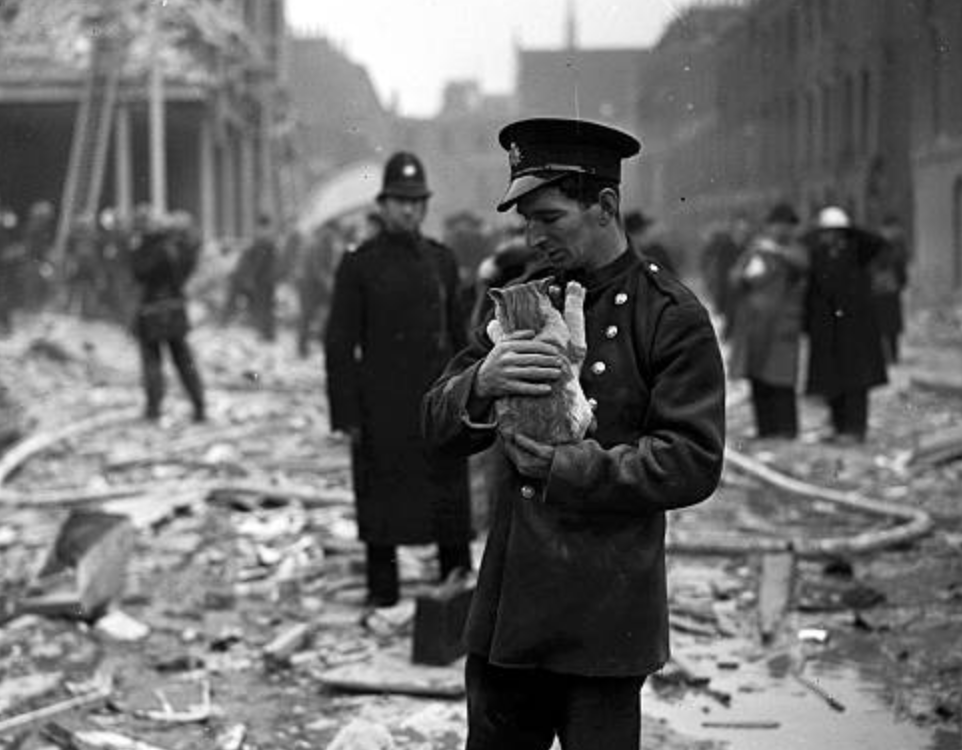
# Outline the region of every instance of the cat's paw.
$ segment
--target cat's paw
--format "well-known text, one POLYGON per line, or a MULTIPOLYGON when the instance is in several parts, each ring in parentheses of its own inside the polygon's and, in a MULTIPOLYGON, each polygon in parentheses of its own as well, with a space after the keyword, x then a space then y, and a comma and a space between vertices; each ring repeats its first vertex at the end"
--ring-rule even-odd
POLYGON ((577 281, 569 281, 566 286, 565 292, 566 304, 573 301, 582 306, 586 293, 585 287, 577 281))
POLYGON ((504 337, 504 332, 502 326, 497 319, 492 319, 488 324, 486 328, 486 333, 489 339, 495 344, 499 343, 504 337))

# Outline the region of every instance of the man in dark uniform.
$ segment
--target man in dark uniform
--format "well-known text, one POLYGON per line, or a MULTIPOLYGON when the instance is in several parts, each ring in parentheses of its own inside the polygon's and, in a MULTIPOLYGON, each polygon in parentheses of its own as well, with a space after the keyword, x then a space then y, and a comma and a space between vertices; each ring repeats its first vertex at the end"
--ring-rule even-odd
POLYGON ((586 286, 585 321, 588 351, 580 382, 595 412, 596 426, 582 441, 554 446, 538 443, 521 434, 500 433, 493 416, 494 400, 509 395, 546 395, 561 373, 556 349, 520 330, 494 345, 481 328, 426 395, 423 411, 425 436, 432 449, 443 455, 467 455, 497 442, 513 466, 496 505, 467 628, 468 750, 519 748, 548 750, 556 735, 566 750, 638 750, 640 737, 640 689, 647 675, 659 669, 669 657, 665 559, 665 511, 695 504, 712 494, 720 478, 724 444, 724 373, 716 337, 705 308, 673 275, 630 251, 619 212, 620 162, 641 148, 632 136, 592 122, 535 118, 514 123, 501 130, 500 143, 510 154, 511 182, 498 210, 515 207, 526 223, 528 242, 543 256, 545 272, 561 283, 574 279, 586 286))
POLYGON ((826 399, 831 417, 832 433, 826 436, 826 441, 845 446, 865 442, 868 428, 871 389, 889 382, 883 344, 873 304, 871 281, 872 264, 884 247, 884 240, 872 232, 853 226, 847 212, 836 206, 826 206, 819 212, 816 227, 802 237, 810 255, 810 275, 806 300, 804 323, 809 345, 807 393, 826 399))
POLYGON ((452 250, 420 234, 430 194, 421 162, 412 154, 400 151, 387 161, 378 202, 384 222, 383 231, 343 256, 338 266, 325 339, 327 376, 331 429, 351 435, 353 475, 360 538, 366 543, 369 604, 384 608, 398 603, 399 590, 396 545, 438 543, 441 578, 460 569, 470 569, 470 509, 465 457, 427 458, 420 432, 420 399, 454 353, 465 345, 465 328, 459 302, 459 269, 452 250))
POLYGON ((145 417, 150 420, 158 420, 165 389, 162 368, 162 348, 167 348, 192 403, 194 420, 200 422, 206 419, 202 382, 191 350, 186 338, 189 327, 183 288, 198 262, 199 243, 186 234, 163 227, 142 212, 135 220, 138 225, 132 239, 131 269, 134 278, 141 286, 141 298, 135 322, 135 330, 140 346, 146 402, 145 417))
POLYGON ((245 251, 247 258, 249 277, 249 300, 250 312, 256 329, 264 341, 274 341, 276 329, 275 309, 277 277, 277 245, 273 234, 271 217, 262 214, 258 219, 253 242, 245 251))

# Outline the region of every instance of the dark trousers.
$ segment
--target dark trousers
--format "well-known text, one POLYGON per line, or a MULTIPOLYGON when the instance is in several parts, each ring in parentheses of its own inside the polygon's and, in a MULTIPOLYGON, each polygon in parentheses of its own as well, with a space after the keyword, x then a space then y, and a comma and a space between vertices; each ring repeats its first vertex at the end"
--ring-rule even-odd
POLYGON ((176 370, 193 406, 195 420, 205 419, 205 406, 202 382, 189 345, 184 337, 154 341, 140 340, 143 379, 147 402, 146 409, 146 417, 155 419, 159 416, 165 390, 162 357, 162 347, 166 345, 176 370))
MULTIPOLYGON (((376 606, 392 606, 398 602, 400 595, 400 586, 396 550, 396 546, 367 543, 366 548, 366 568, 368 595, 370 603, 376 606)), ((450 545, 446 544, 438 544, 439 580, 444 581, 450 573, 459 568, 468 571, 472 568, 471 552, 468 543, 450 545)))
POLYGON ((465 673, 467 694, 468 726, 467 750, 549 750, 556 735, 564 750, 638 750, 641 737, 641 716, 640 691, 645 681, 644 677, 601 678, 558 674, 539 669, 516 668, 508 669, 490 664, 485 658, 473 654, 468 656, 465 673))
POLYGON ((864 439, 867 431, 868 413, 868 389, 857 389, 844 392, 828 400, 833 428, 836 434, 852 436, 860 440, 864 439))
POLYGON ((309 353, 311 338, 315 335, 314 328, 314 323, 320 316, 322 308, 326 307, 327 300, 323 291, 309 287, 299 289, 299 314, 297 328, 297 344, 299 356, 306 357, 309 353))
POLYGON ((751 393, 758 437, 796 437, 798 432, 798 421, 796 395, 793 387, 772 385, 753 378, 751 382, 751 393))

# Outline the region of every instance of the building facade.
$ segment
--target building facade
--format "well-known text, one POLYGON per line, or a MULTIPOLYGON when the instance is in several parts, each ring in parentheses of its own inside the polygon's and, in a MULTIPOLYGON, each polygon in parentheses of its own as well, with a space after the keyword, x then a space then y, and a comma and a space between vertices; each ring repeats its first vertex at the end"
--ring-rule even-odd
POLYGON ((910 24, 913 31, 912 107, 913 117, 911 163, 914 188, 914 266, 915 286, 926 300, 933 301, 962 296, 962 85, 962 44, 962 4, 954 0, 927 0, 912 4, 910 24))
MULTIPOLYGON (((22 214, 33 203, 46 200, 60 210, 71 169, 72 147, 86 99, 92 96, 93 57, 103 39, 112 39, 117 73, 104 138, 108 138, 102 187, 95 201, 98 208, 115 207, 122 216, 129 216, 133 206, 146 201, 158 209, 190 211, 207 239, 249 236, 258 212, 283 217, 285 165, 295 161, 284 141, 285 99, 278 76, 284 56, 284 8, 282 0, 170 0, 166 3, 64 0, 32 0, 9 5, 0 24, 0 148, 4 165, 0 178, 0 200, 22 214)), ((89 107, 100 107, 102 99, 95 99, 89 107)))
POLYGON ((962 289, 962 182, 960 168, 960 137, 962 133, 962 53, 954 42, 962 32, 962 4, 949 0, 752 0, 694 7, 677 17, 653 52, 639 98, 640 131, 656 146, 644 164, 642 182, 656 210, 677 226, 700 228, 740 210, 760 219, 774 201, 788 200, 806 220, 825 204, 841 205, 860 223, 875 227, 887 216, 897 216, 916 241, 915 285, 921 300, 933 300, 962 289))

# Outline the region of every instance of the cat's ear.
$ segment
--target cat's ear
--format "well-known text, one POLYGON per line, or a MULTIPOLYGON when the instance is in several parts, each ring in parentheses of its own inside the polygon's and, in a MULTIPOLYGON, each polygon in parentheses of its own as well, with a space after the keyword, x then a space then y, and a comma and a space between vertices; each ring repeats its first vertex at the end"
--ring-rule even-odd
POLYGON ((553 276, 548 276, 544 278, 537 281, 538 285, 537 287, 539 291, 547 294, 548 290, 555 280, 553 276))
POLYGON ((489 289, 487 293, 490 299, 494 302, 497 307, 503 305, 504 297, 504 291, 500 288, 497 287, 489 289))

